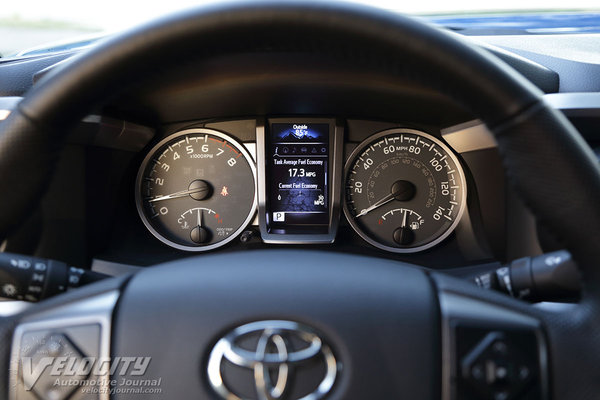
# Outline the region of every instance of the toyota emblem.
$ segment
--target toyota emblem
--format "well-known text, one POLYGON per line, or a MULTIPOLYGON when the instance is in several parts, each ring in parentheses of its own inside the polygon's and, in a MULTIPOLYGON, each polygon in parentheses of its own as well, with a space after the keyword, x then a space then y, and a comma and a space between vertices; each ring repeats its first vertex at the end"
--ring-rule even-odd
POLYGON ((292 321, 270 320, 249 323, 234 329, 216 343, 210 354, 207 367, 209 383, 218 395, 227 400, 255 399, 260 400, 317 400, 325 396, 332 388, 338 374, 339 366, 330 348, 313 329, 292 321), (229 380, 226 370, 230 371, 235 378, 229 380), (300 377, 305 379, 300 382, 300 377), (240 382, 245 378, 246 382, 240 382))

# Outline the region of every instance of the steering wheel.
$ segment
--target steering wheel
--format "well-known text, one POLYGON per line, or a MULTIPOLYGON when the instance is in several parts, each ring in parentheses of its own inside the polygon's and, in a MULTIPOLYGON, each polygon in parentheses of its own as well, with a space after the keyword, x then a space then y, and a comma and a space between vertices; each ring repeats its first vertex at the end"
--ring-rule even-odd
MULTIPOLYGON (((43 195, 69 128, 87 112, 133 82, 138 82, 157 67, 164 71, 188 60, 243 53, 305 52, 346 60, 366 72, 377 69, 393 79, 407 78, 454 98, 483 120, 496 137, 507 174, 535 216, 562 240, 580 267, 584 281, 582 301, 563 310, 548 311, 480 289, 465 282, 398 262, 326 252, 287 249, 196 256, 145 270, 130 277, 107 280, 46 301, 0 323, 0 358, 6 368, 12 353, 13 366, 0 382, 0 395, 27 398, 36 390, 51 390, 44 373, 31 390, 31 377, 22 377, 25 357, 56 342, 52 355, 67 351, 76 357, 139 357, 123 375, 112 371, 116 389, 132 383, 120 379, 158 380, 162 392, 147 392, 149 397, 210 399, 215 398, 305 399, 332 398, 359 399, 371 398, 444 399, 467 398, 542 398, 586 400, 600 398, 600 274, 596 264, 600 257, 600 172, 594 155, 567 119, 544 103, 539 90, 492 55, 455 36, 413 19, 357 5, 272 2, 257 4, 234 4, 206 7, 163 19, 110 39, 53 70, 30 91, 0 128, 0 238, 15 229, 43 195)), ((136 395, 116 392, 114 398, 132 398, 136 395)), ((55 388, 56 399, 70 393, 55 388)), ((44 398, 51 392, 35 392, 44 398)))

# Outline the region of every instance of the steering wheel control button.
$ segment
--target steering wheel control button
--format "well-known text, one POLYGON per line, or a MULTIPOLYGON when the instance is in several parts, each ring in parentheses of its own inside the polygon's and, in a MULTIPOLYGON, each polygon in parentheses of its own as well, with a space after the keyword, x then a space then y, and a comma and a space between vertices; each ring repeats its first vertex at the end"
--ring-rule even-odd
POLYGON ((29 367, 44 365, 50 360, 59 360, 63 358, 73 363, 73 365, 80 365, 84 360, 85 356, 73 343, 66 335, 59 333, 54 333, 43 337, 39 342, 39 345, 23 356, 22 363, 21 376, 25 389, 34 392, 39 398, 44 399, 61 400, 69 398, 76 389, 76 385, 67 385, 57 384, 57 381, 67 378, 72 382, 82 382, 86 380, 89 374, 79 373, 77 368, 73 369, 73 374, 67 377, 63 376, 57 376, 51 367, 46 367, 38 374, 38 369, 29 367))
POLYGON ((238 327, 219 340, 211 351, 207 367, 208 379, 212 388, 222 399, 233 400, 250 399, 265 400, 284 399, 288 400, 305 399, 320 399, 329 393, 335 383, 340 367, 330 348, 313 329, 292 321, 271 320, 254 322, 238 327))
POLYGON ((493 343, 492 348, 493 352, 498 355, 501 356, 506 355, 508 351, 508 347, 506 343, 502 340, 498 339, 493 343))
POLYGON ((480 335, 480 339, 469 349, 459 362, 460 380, 465 383, 464 392, 459 394, 459 398, 474 399, 509 400, 514 399, 538 399, 532 372, 536 364, 536 347, 525 347, 520 342, 518 333, 497 331, 487 332, 480 335))
POLYGON ((520 366, 519 369, 518 374, 518 378, 523 381, 524 381, 528 380, 531 375, 530 369, 526 366, 520 366))

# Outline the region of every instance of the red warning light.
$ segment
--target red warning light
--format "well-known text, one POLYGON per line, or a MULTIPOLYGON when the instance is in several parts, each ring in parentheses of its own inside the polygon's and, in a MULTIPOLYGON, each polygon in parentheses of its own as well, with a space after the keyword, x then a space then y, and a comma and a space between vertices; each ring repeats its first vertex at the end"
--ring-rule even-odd
POLYGON ((223 186, 223 187, 220 194, 224 197, 228 196, 229 195, 227 186, 223 186))
POLYGON ((382 225, 383 223, 383 219, 379 219, 378 222, 379 225, 382 225))

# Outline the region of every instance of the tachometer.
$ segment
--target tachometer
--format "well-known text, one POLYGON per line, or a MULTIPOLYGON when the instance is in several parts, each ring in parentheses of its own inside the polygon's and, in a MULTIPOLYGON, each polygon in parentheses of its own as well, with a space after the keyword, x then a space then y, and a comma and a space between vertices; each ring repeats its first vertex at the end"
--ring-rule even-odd
POLYGON ((344 212, 350 224, 361 237, 374 246, 391 252, 406 253, 424 250, 433 246, 445 239, 458 224, 466 205, 466 186, 464 173, 456 156, 442 141, 426 133, 411 129, 391 129, 379 133, 362 142, 353 152, 345 167, 346 190, 344 212))
POLYGON ((210 250, 223 245, 234 239, 248 224, 254 215, 256 208, 256 174, 254 162, 246 149, 229 136, 210 129, 197 128, 181 131, 161 141, 151 150, 142 163, 137 179, 136 198, 138 211, 143 222, 153 235, 163 242, 177 249, 192 251, 201 251, 210 250))

